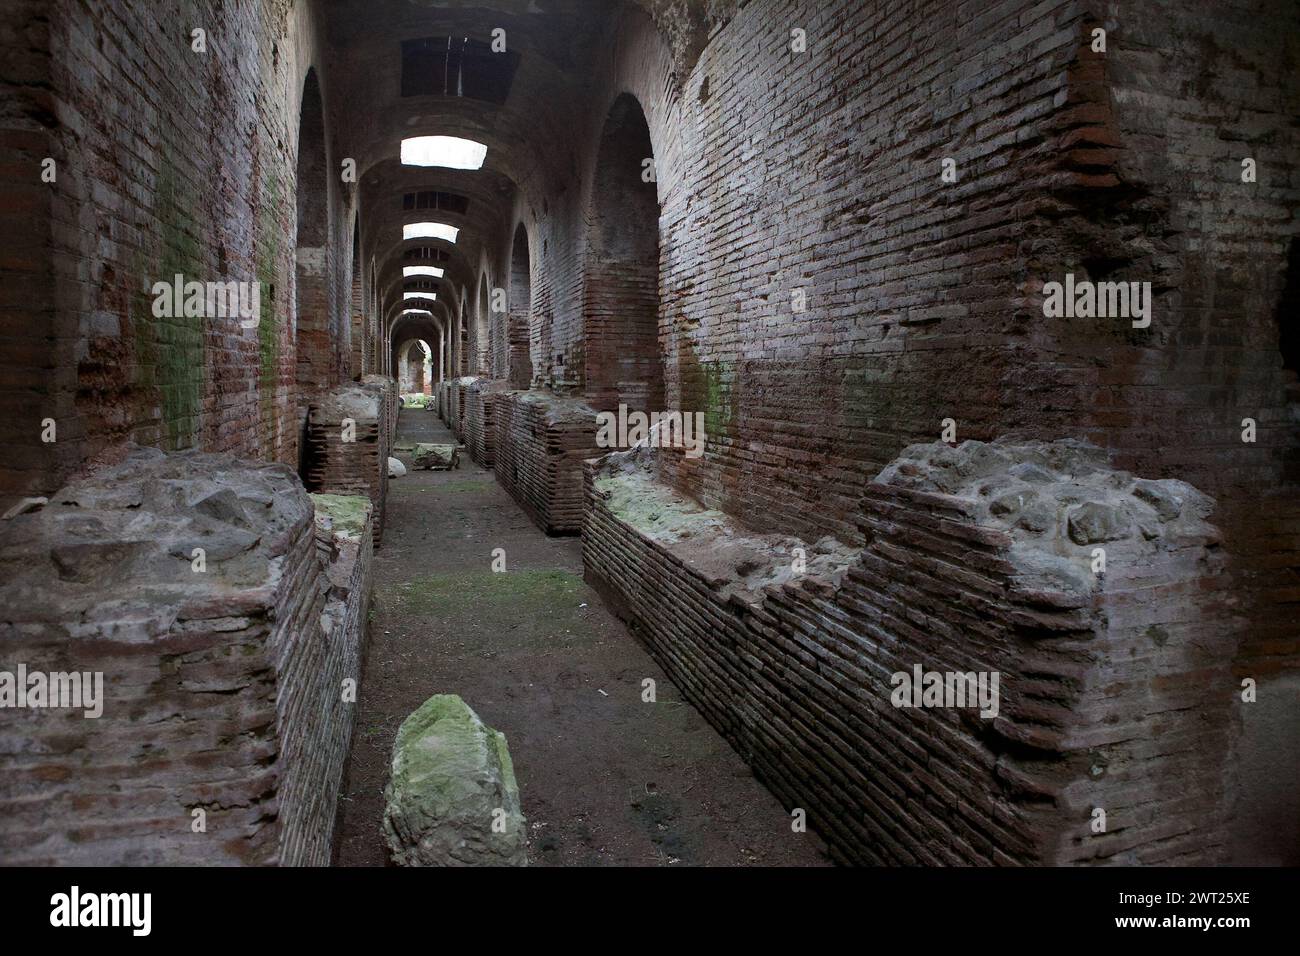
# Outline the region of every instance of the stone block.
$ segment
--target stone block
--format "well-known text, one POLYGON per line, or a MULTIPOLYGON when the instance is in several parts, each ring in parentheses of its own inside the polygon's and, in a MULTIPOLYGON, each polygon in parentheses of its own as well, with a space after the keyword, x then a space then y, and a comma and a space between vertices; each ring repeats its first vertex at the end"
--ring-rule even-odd
POLYGON ((385 790, 384 834, 394 861, 402 866, 526 866, 526 831, 512 764, 504 735, 490 728, 456 695, 432 696, 402 723, 394 744, 390 781, 385 790))

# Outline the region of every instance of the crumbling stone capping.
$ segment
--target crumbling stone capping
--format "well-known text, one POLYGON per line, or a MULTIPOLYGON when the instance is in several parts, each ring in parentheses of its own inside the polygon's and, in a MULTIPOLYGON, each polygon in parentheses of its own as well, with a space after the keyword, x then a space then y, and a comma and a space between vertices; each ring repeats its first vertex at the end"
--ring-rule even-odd
POLYGON ((494 407, 500 393, 512 390, 508 381, 479 378, 473 381, 464 391, 464 442, 471 457, 481 466, 490 470, 493 466, 493 453, 495 442, 495 428, 494 407))
POLYGON ((575 534, 581 531, 583 519, 583 461, 604 452, 596 446, 597 414, 584 400, 543 390, 499 392, 494 403, 495 430, 493 467, 498 480, 539 527, 549 534, 575 534))
POLYGON ((696 505, 655 480, 654 456, 645 449, 586 464, 585 573, 641 636, 671 677, 789 806, 803 808, 841 861, 874 864, 1208 863, 1222 861, 1238 697, 1230 666, 1239 640, 1223 578, 1218 532, 1207 520, 1214 502, 1182 481, 1144 481, 1109 466, 1102 451, 1077 443, 972 442, 910 446, 869 484, 857 517, 866 545, 853 557, 827 539, 805 548, 802 573, 753 556, 753 539, 734 520, 696 505), (912 675, 923 672, 999 675, 996 717, 970 707, 896 706, 899 675, 912 675))
POLYGON ((512 762, 504 734, 485 725, 478 715, 456 694, 430 696, 399 728, 393 747, 390 781, 385 789, 384 835, 394 862, 404 866, 463 866, 526 865, 527 832, 512 762))
POLYGON ((352 727, 352 706, 343 700, 341 681, 356 675, 370 574, 371 505, 365 499, 325 499, 319 512, 289 467, 206 453, 169 454, 140 447, 119 465, 63 487, 45 507, 0 524, 0 670, 102 673, 102 715, 90 719, 79 709, 23 708, 6 710, 0 729, 0 860, 7 864, 252 864, 325 865, 329 860, 336 801, 352 727))
POLYGON ((310 491, 347 495, 366 495, 375 507, 374 535, 376 547, 381 542, 384 522, 388 463, 394 434, 390 416, 389 389, 382 390, 373 385, 352 384, 338 388, 320 397, 309 405, 303 471, 304 482, 310 491))

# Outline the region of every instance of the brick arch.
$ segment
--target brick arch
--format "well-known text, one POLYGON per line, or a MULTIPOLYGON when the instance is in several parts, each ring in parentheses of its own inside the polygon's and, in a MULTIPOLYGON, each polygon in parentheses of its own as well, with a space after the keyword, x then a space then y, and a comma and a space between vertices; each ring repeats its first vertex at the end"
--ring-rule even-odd
POLYGON ((476 375, 489 375, 491 370, 490 335, 491 314, 490 309, 491 290, 486 272, 481 272, 475 304, 474 318, 472 366, 468 373, 476 375))
POLYGON ((305 401, 312 393, 330 387, 332 356, 327 259, 329 216, 326 143, 322 97, 316 70, 308 70, 303 86, 298 133, 295 187, 296 191, 295 277, 294 292, 294 337, 296 353, 296 377, 300 398, 305 401))
POLYGON ((648 161, 653 164, 654 156, 648 124, 640 103, 626 92, 613 101, 601 134, 591 189, 583 295, 584 317, 584 380, 587 399, 597 409, 615 409, 621 402, 645 412, 663 407, 663 371, 658 339, 659 283, 659 207, 656 182, 642 177, 648 161))
POLYGON ((396 350, 398 361, 395 371, 401 394, 411 393, 430 394, 434 363, 436 363, 437 353, 434 345, 418 335, 400 342, 396 350), (424 370, 425 347, 429 348, 431 363, 430 375, 426 376, 424 370))
POLYGON ((526 228, 521 221, 516 228, 512 244, 509 275, 507 337, 507 378, 514 388, 529 388, 534 376, 531 354, 532 326, 531 318, 531 269, 530 246, 526 228))

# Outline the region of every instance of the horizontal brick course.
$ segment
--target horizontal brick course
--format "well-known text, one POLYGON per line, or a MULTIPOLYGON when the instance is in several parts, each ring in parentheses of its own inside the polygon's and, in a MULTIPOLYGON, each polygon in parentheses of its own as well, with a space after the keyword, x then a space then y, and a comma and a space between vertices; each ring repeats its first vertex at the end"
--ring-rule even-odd
MULTIPOLYGON (((931 468, 952 449, 918 445, 867 489, 858 518, 867 547, 857 554, 829 541, 810 543, 755 534, 675 493, 621 453, 587 466, 584 556, 587 578, 619 609, 679 686, 790 807, 802 807, 842 861, 875 864, 1211 863, 1225 860, 1225 821, 1233 790, 1227 763, 1233 744, 1231 661, 1237 647, 1225 598, 1218 532, 1202 520, 1211 504, 1192 490, 1177 521, 1150 528, 1155 544, 1139 538, 1110 542, 1108 572, 1092 580, 1085 546, 1069 545, 1064 558, 989 516, 987 500, 907 487, 896 468, 931 468), (890 674, 926 670, 1000 673, 1000 714, 990 722, 962 710, 892 707, 890 674), (1108 831, 1095 836, 1088 830, 1094 806, 1107 810, 1108 831), (793 547, 805 548, 807 573, 789 573, 793 547)), ((1108 495, 1110 473, 1058 457, 1066 476, 1108 495)), ((1052 446, 996 446, 1009 460, 1052 460, 1052 446)), ((1155 522, 1134 499, 1121 505, 1155 522)), ((1006 477, 1000 467, 985 474, 991 485, 1006 477)))

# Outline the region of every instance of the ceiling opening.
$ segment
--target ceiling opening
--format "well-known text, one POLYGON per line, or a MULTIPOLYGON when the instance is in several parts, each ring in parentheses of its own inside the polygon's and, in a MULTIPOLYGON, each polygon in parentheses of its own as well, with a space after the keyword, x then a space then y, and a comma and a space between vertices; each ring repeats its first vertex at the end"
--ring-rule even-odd
POLYGON ((401 164, 428 167, 441 167, 468 170, 478 170, 483 166, 487 151, 486 145, 464 138, 445 136, 422 136, 403 139, 401 143, 401 164))
POLYGON ((445 36, 415 39, 402 42, 401 96, 450 96, 471 98, 499 105, 506 103, 519 62, 519 55, 513 51, 494 52, 488 43, 466 37, 445 36))
POLYGON ((426 190, 417 192, 406 193, 403 197, 403 210, 409 210, 436 209, 462 215, 467 213, 469 201, 466 197, 457 194, 434 190, 426 190))
POLYGON ((403 225, 403 240, 426 238, 434 238, 444 240, 455 244, 459 232, 459 228, 444 223, 430 222, 421 222, 403 225))

